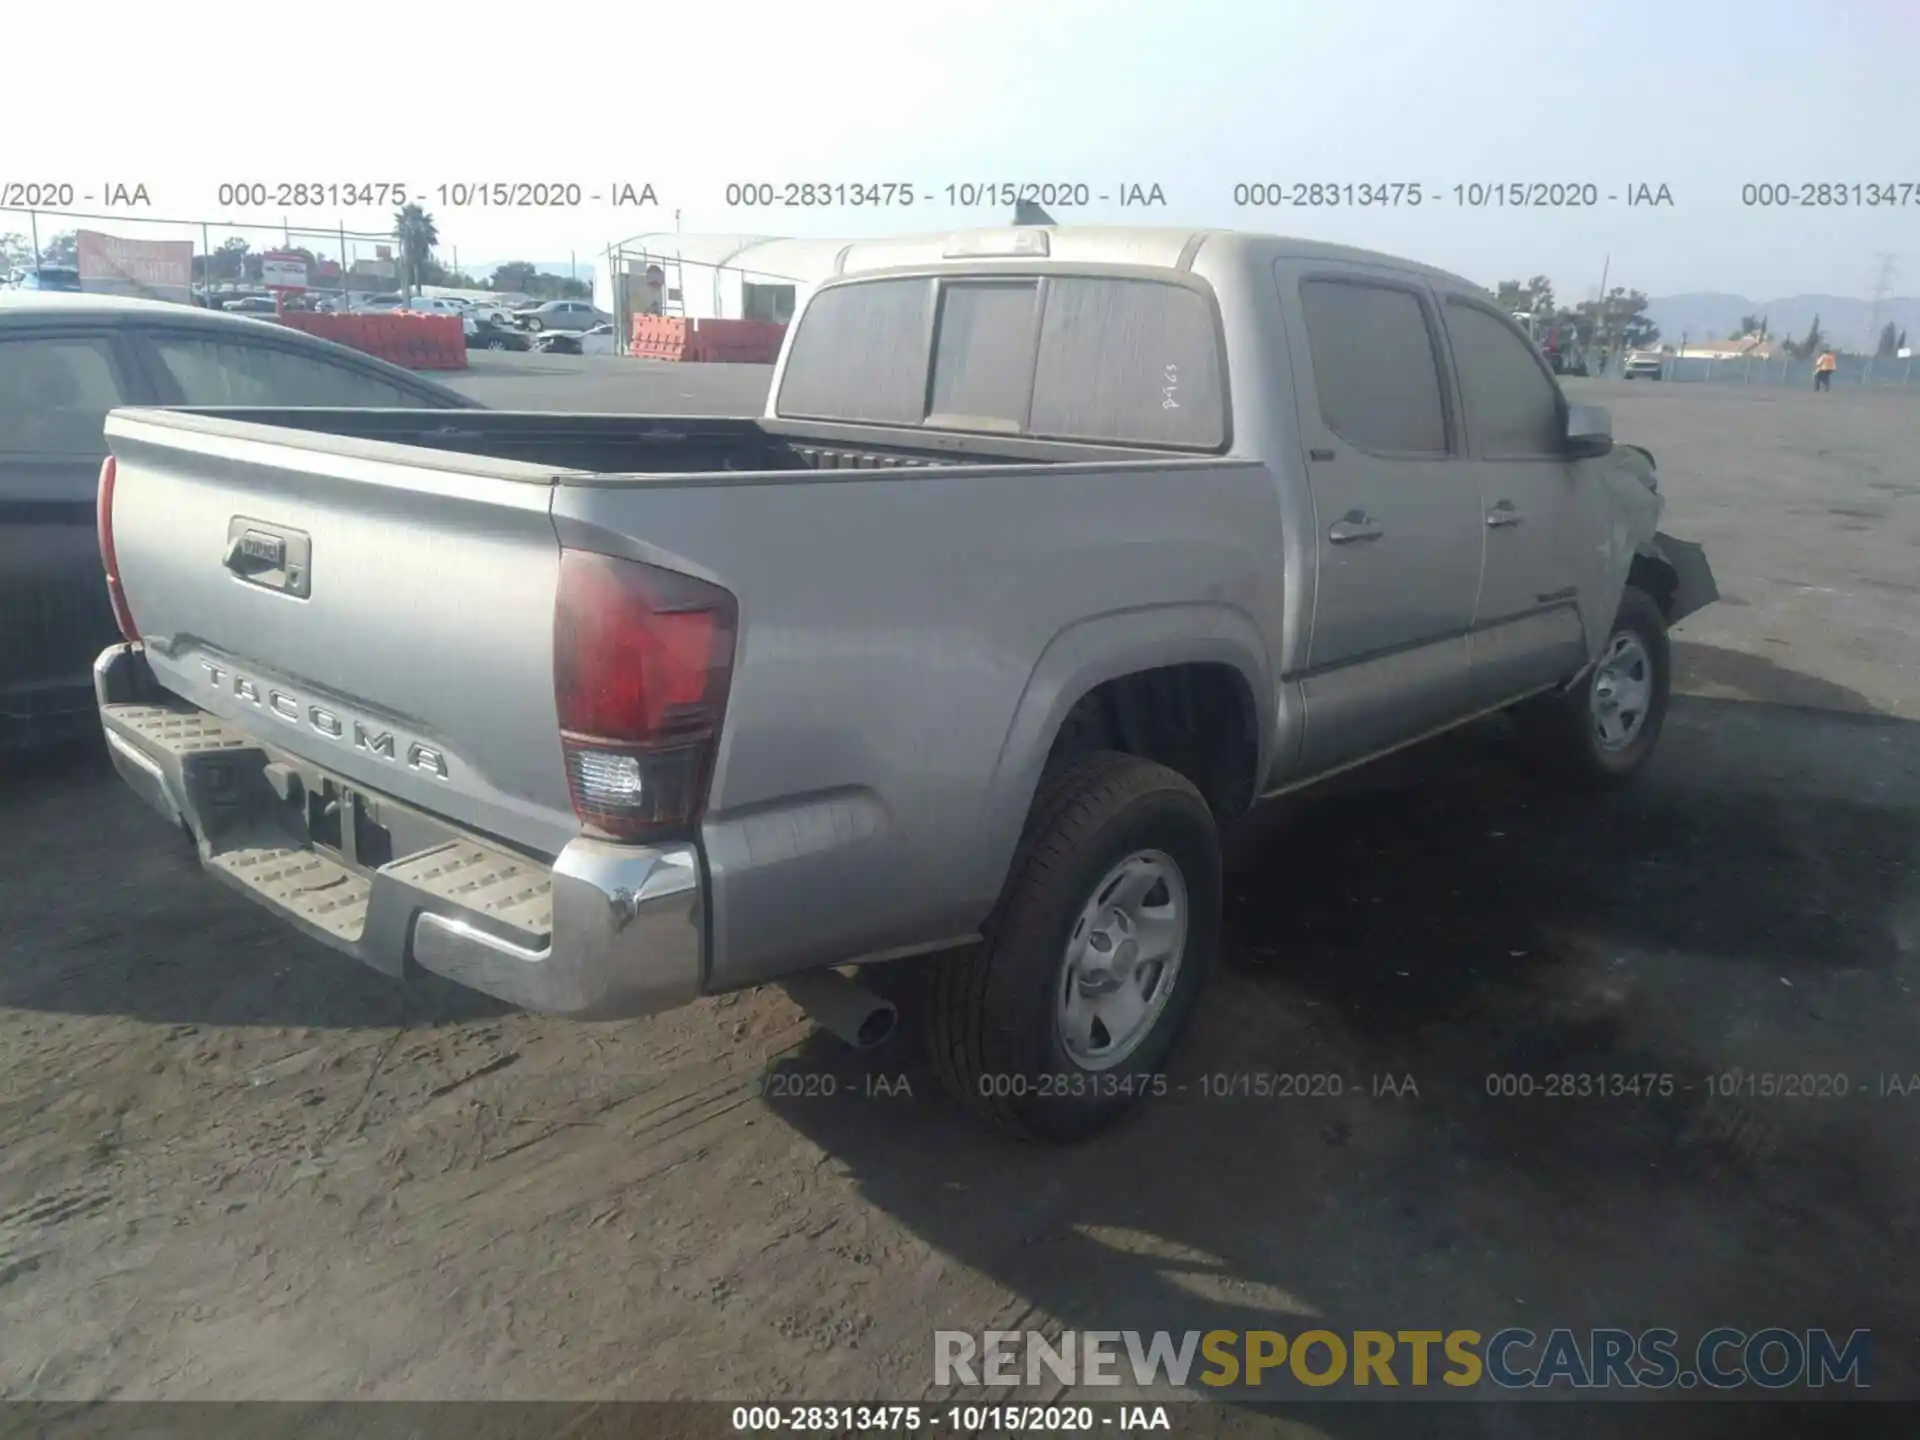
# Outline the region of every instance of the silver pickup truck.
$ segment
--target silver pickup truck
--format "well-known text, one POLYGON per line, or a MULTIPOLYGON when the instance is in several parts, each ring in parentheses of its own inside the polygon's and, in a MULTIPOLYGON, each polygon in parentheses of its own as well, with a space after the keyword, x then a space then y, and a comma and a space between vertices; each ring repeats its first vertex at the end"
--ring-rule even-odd
POLYGON ((96 683, 112 757, 128 782, 193 838, 205 868, 314 937, 397 977, 422 969, 540 1012, 617 1019, 773 981, 856 1044, 885 1032, 892 1011, 844 966, 922 957, 933 1059, 962 1102, 1017 1134, 1057 1140, 1088 1133, 1154 1089, 1216 952, 1222 915, 1220 828, 1253 806, 1494 711, 1512 711, 1529 748, 1573 782, 1609 785, 1640 769, 1659 736, 1668 693, 1667 625, 1713 597, 1699 549, 1663 538, 1652 456, 1612 442, 1606 412, 1568 403, 1534 347, 1484 291, 1451 275, 1371 253, 1230 231, 1016 228, 850 245, 791 330, 760 420, 392 410, 115 410, 99 496, 103 555, 126 642, 100 655, 96 683))

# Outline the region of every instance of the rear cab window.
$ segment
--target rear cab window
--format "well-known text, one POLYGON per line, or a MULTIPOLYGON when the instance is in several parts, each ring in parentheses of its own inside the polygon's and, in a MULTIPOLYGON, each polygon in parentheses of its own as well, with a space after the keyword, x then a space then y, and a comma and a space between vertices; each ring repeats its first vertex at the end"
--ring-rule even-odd
POLYGON ((820 289, 805 310, 791 346, 775 409, 784 418, 1023 436, 1034 439, 1205 451, 1225 449, 1230 433, 1220 329, 1212 298, 1197 282, 1088 273, 1011 274, 995 271, 852 281, 820 289))

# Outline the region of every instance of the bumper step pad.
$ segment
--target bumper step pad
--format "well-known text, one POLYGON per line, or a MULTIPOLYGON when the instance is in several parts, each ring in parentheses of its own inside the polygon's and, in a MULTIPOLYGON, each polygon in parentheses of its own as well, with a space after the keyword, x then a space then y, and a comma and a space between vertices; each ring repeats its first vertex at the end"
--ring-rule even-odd
POLYGON ((552 930, 552 882, 549 870, 470 842, 455 841, 388 864, 382 871, 416 890, 478 912, 544 942, 552 930))
POLYGON ((311 850, 288 848, 247 848, 215 853, 205 862, 272 903, 349 943, 357 943, 363 933, 372 886, 370 881, 340 863, 311 850))
POLYGON ((250 738, 225 726, 212 716, 196 710, 191 711, 166 707, 128 704, 106 706, 113 719, 139 735, 147 744, 181 758, 213 752, 242 750, 258 747, 250 738))

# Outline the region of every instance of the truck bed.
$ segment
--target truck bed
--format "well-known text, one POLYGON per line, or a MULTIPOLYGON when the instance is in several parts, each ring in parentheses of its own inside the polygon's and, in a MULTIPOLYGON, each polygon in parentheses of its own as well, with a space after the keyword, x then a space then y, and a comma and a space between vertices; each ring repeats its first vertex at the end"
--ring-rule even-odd
POLYGON ((904 432, 756 418, 578 414, 546 412, 211 407, 170 409, 169 415, 299 430, 314 438, 383 442, 583 474, 642 476, 814 469, 920 467, 958 464, 1003 464, 1141 457, 1139 449, 904 432))

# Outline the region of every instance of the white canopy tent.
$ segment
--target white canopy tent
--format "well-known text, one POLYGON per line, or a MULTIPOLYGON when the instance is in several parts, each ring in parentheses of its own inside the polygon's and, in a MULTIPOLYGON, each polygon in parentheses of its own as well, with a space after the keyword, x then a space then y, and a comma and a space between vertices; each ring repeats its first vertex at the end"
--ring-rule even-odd
POLYGON ((658 299, 663 313, 714 319, 787 318, 802 305, 813 287, 832 274, 837 259, 853 240, 658 232, 635 236, 609 247, 595 262, 594 302, 603 309, 617 313, 623 279, 631 304, 641 306, 634 297, 645 292, 647 271, 658 271, 658 299))

